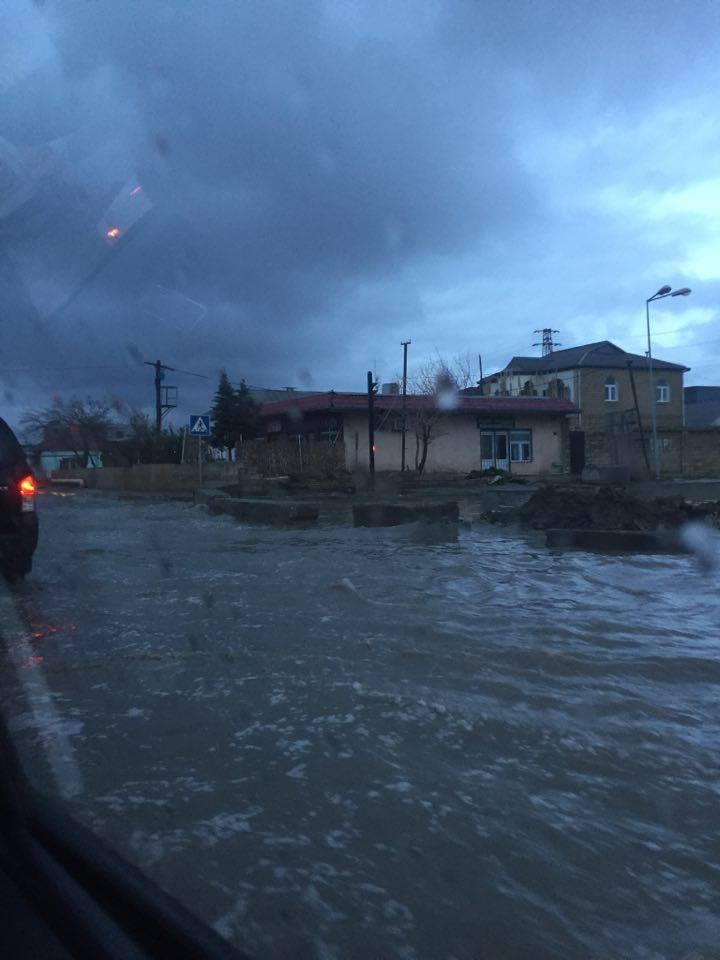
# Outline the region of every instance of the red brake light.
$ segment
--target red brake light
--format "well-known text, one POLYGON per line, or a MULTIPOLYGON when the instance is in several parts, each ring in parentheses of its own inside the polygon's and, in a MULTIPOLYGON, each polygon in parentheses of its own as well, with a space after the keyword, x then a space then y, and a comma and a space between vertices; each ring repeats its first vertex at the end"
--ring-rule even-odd
POLYGON ((20 491, 23 496, 29 496, 36 493, 36 485, 32 476, 28 476, 20 481, 20 491))

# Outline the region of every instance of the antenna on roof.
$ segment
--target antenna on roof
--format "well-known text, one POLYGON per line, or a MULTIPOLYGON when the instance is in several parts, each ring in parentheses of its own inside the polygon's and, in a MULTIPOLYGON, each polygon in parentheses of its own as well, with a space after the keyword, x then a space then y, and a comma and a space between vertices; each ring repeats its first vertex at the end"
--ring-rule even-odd
POLYGON ((561 342, 553 342, 553 334, 558 333, 560 331, 550 328, 535 329, 533 333, 542 334, 542 340, 533 344, 533 346, 542 346, 542 356, 546 356, 553 352, 554 348, 561 346, 561 342))

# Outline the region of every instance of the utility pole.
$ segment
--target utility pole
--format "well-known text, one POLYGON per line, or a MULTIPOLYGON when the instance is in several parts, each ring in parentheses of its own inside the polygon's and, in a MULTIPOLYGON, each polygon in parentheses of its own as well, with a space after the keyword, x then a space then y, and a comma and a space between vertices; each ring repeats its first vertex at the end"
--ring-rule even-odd
MULTIPOLYGON (((144 360, 144 365, 149 365, 153 367, 155 371, 154 383, 155 387, 155 425, 156 433, 160 435, 162 428, 162 419, 163 409, 161 384, 164 377, 163 370, 174 370, 174 368, 163 364, 158 360, 152 362, 144 360)), ((164 405, 169 408, 173 404, 164 405)))
POLYGON ((373 379, 372 371, 368 371, 367 376, 368 410, 368 434, 369 456, 370 489, 374 490, 375 458, 374 421, 374 401, 377 384, 373 379))
POLYGON ((632 361, 628 360, 627 365, 629 373, 634 403, 643 455, 649 478, 652 475, 650 465, 645 439, 643 426, 640 411, 638 400, 633 368, 632 361))
POLYGON ((401 447, 401 471, 404 473, 406 465, 406 407, 407 385, 407 360, 408 346, 412 342, 410 340, 401 342, 403 349, 403 370, 402 393, 402 424, 401 447))
POLYGON ((484 391, 483 388, 483 372, 482 357, 480 353, 478 355, 479 368, 480 378, 478 386, 479 386, 479 395, 482 396, 484 391))

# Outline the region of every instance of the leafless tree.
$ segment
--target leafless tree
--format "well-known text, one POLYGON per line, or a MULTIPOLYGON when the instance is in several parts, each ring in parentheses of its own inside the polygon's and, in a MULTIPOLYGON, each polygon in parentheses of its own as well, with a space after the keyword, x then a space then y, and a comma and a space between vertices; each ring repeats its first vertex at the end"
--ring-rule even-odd
POLYGON ((426 361, 414 370, 408 380, 409 392, 426 397, 431 401, 425 406, 415 406, 411 413, 411 421, 415 436, 415 470, 422 475, 426 465, 430 445, 440 434, 440 424, 442 416, 457 405, 459 390, 474 383, 469 356, 458 356, 449 361, 438 354, 434 359, 426 361))
POLYGON ((87 398, 83 399, 75 397, 65 400, 57 395, 47 407, 27 411, 21 418, 21 425, 27 439, 40 440, 54 429, 62 432, 70 448, 83 466, 87 466, 91 456, 91 450, 96 449, 104 439, 107 428, 112 422, 111 411, 119 409, 120 405, 117 401, 109 402, 87 398))

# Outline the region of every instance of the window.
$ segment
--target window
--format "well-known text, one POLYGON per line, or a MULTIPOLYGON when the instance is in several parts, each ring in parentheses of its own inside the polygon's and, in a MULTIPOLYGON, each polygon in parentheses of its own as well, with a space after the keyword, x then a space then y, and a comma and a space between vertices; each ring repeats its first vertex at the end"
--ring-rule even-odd
POLYGON ((668 383, 664 380, 660 380, 656 385, 656 403, 668 403, 670 399, 670 392, 668 383))
POLYGON ((528 462, 532 460, 532 434, 531 430, 519 430, 510 432, 510 458, 511 462, 528 462))
POLYGON ((604 389, 604 396, 605 402, 617 402, 619 398, 617 382, 614 377, 608 377, 605 382, 604 389))

